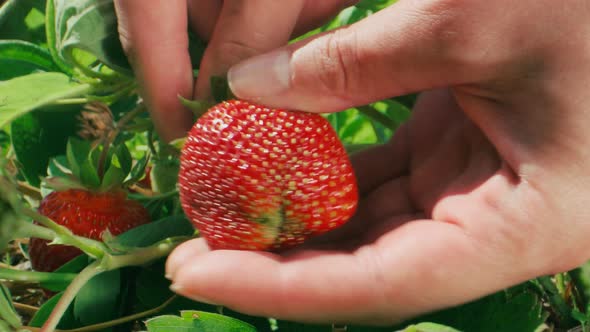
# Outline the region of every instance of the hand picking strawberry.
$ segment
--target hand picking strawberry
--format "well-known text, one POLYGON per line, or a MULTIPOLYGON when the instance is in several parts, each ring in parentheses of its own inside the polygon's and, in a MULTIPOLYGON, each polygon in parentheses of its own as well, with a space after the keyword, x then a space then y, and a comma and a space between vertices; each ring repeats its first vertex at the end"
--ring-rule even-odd
POLYGON ((229 100, 214 106, 198 120, 190 132, 182 152, 179 182, 181 201, 187 215, 212 249, 279 250, 299 244, 311 236, 326 232, 343 224, 354 214, 358 198, 356 180, 345 150, 328 121, 318 114, 272 109, 240 100, 229 100))

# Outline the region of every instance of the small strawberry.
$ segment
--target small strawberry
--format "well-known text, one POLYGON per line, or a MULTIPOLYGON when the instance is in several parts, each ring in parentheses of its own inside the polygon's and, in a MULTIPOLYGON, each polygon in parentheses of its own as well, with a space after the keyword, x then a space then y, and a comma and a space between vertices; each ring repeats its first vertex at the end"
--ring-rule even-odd
POLYGON ((329 122, 320 115, 302 112, 272 109, 238 100, 230 100, 216 105, 199 118, 190 132, 182 151, 179 178, 180 197, 184 211, 212 249, 276 250, 299 244, 311 236, 328 231, 345 223, 355 213, 358 197, 356 180, 346 152, 329 122))
MULTIPOLYGON (((126 198, 126 194, 122 191, 100 193, 77 189, 70 189, 63 191, 55 191, 44 198, 39 207, 39 212, 57 223, 70 229, 74 234, 96 240, 101 240, 103 233, 108 230, 114 237, 130 229, 149 222, 151 217, 145 208, 137 202, 126 198)), ((30 241, 29 253, 32 266, 34 270, 48 272, 53 271, 72 259, 81 254, 80 250, 74 247, 61 245, 48 245, 48 241, 32 237, 30 241)))
MULTIPOLYGON (((113 237, 135 227, 150 222, 149 212, 138 202, 127 198, 126 187, 133 185, 144 175, 148 160, 147 156, 133 164, 131 155, 124 142, 117 145, 104 144, 100 145, 87 141, 71 138, 68 142, 66 156, 53 159, 49 169, 50 175, 42 184, 54 190, 41 201, 38 211, 58 224, 66 227, 76 235, 100 241, 108 230, 113 237)), ((37 238, 30 238, 29 254, 32 266, 37 271, 53 271, 82 253, 78 248, 61 245, 48 245, 49 241, 37 238)))

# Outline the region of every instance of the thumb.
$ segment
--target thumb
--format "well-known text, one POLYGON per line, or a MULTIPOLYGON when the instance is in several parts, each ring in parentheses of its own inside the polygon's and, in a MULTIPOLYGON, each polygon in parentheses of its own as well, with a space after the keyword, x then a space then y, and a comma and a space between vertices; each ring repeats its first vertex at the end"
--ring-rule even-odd
POLYGON ((437 8, 416 8, 416 1, 401 1, 365 19, 347 27, 321 34, 310 40, 305 40, 241 62, 231 68, 228 73, 230 88, 237 97, 252 100, 270 106, 321 112, 332 112, 390 97, 437 87, 453 85, 466 81, 476 73, 459 65, 453 54, 462 54, 454 49, 458 37, 444 38, 445 30, 449 29, 450 15, 439 14, 437 8))

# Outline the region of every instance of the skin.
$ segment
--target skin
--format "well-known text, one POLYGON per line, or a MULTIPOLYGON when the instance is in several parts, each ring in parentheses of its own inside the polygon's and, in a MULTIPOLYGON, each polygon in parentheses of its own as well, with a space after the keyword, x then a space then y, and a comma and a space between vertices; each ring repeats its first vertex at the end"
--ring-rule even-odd
MULTIPOLYGON (((585 98, 590 81, 590 24, 590 8, 585 0, 571 0, 567 4, 546 0, 499 1, 401 0, 394 5, 350 27, 285 47, 278 37, 275 45, 245 47, 253 52, 243 56, 229 56, 214 68, 229 68, 230 85, 237 96, 272 106, 311 111, 335 111, 389 97, 423 90, 409 121, 398 130, 390 143, 352 156, 362 197, 357 215, 345 226, 311 242, 296 251, 280 254, 224 250, 210 251, 201 239, 185 242, 167 260, 167 274, 177 292, 197 300, 224 305, 246 313, 301 321, 389 324, 429 311, 469 301, 534 277, 572 269, 590 258, 586 237, 590 230, 590 191, 589 114, 585 98)), ((234 12, 245 24, 237 29, 256 26, 256 21, 282 17, 271 30, 303 20, 301 13, 260 12, 255 18, 244 16, 252 2, 226 1, 222 5, 241 3, 244 7, 234 12)), ((220 54, 217 31, 223 17, 219 15, 207 54, 220 54)), ((160 123, 162 130, 176 126, 171 119, 160 123)), ((251 43, 251 35, 234 44, 251 43)), ((140 77, 158 77, 140 71, 140 77)))

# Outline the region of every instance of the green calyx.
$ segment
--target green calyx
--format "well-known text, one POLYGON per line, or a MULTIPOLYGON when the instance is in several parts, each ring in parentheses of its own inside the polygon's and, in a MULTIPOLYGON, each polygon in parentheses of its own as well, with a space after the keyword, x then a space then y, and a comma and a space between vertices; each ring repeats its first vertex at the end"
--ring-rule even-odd
POLYGON ((277 209, 273 210, 263 214, 259 217, 254 219, 255 222, 263 226, 264 232, 264 238, 268 244, 274 244, 277 240, 282 230, 282 227, 285 222, 285 215, 284 206, 282 205, 277 209))
POLYGON ((51 161, 49 169, 49 177, 44 181, 44 185, 56 190, 62 190, 80 188, 101 192, 109 191, 125 187, 140 180, 144 174, 148 161, 149 156, 145 155, 133 166, 132 156, 124 143, 109 147, 101 145, 93 146, 91 142, 74 138, 70 138, 67 145, 65 158, 55 158, 51 161))
POLYGON ((190 100, 185 98, 181 96, 178 96, 179 100, 183 106, 189 109, 194 114, 195 120, 204 114, 213 106, 218 103, 231 99, 236 99, 229 86, 228 81, 226 77, 218 76, 211 76, 210 81, 211 93, 213 97, 213 101, 203 100, 190 100))

